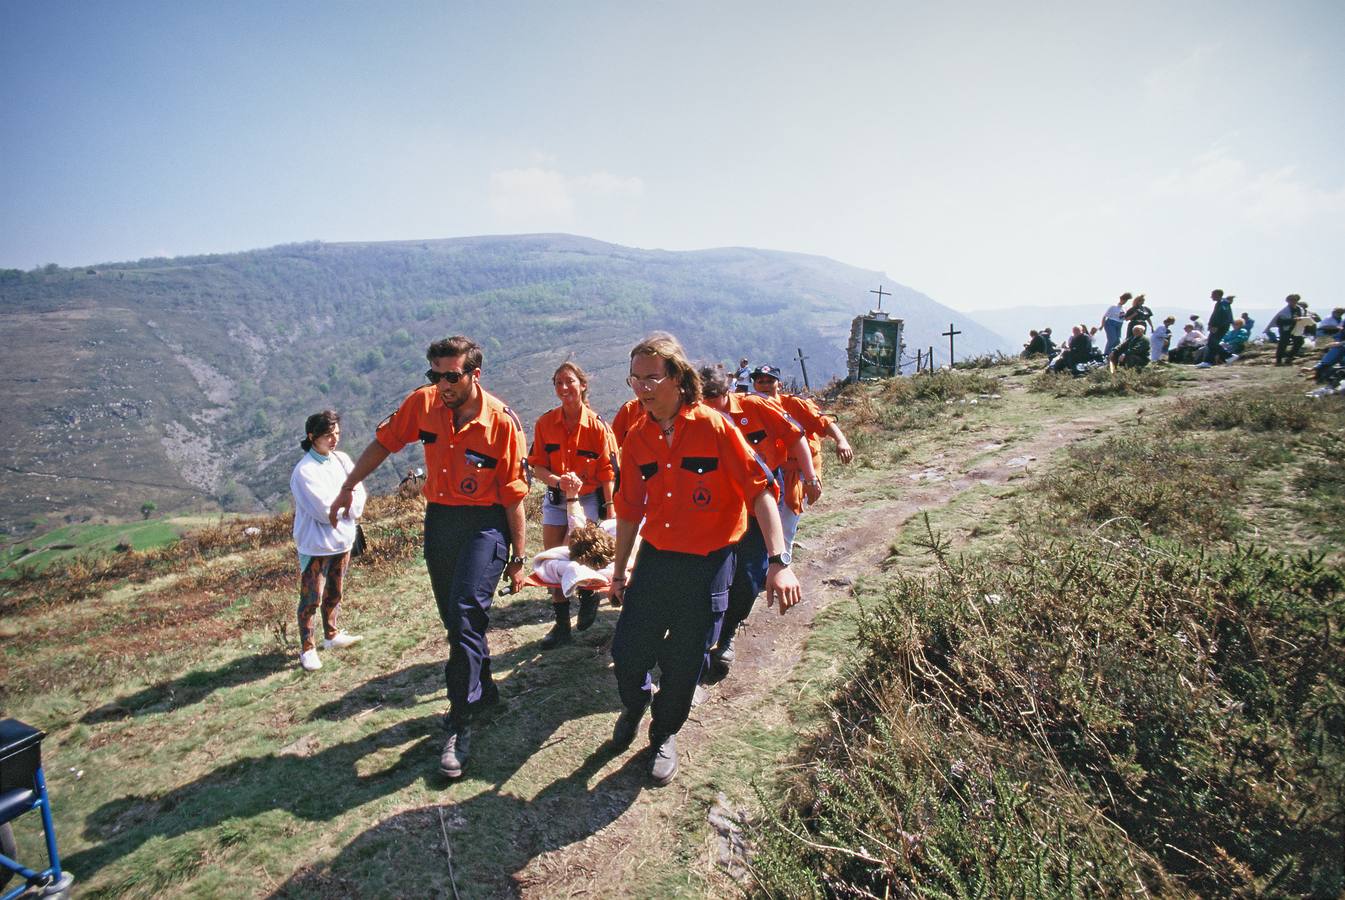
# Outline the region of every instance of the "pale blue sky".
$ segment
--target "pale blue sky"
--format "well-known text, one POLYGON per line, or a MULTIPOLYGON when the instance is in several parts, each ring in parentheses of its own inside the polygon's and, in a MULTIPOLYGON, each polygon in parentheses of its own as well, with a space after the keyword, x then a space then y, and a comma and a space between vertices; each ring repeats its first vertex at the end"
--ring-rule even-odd
POLYGON ((956 308, 1106 301, 1122 290, 1145 291, 1155 306, 1192 304, 1217 285, 1258 306, 1297 290, 1321 308, 1345 301, 1345 199, 1345 3, 995 3, 604 3, 70 2, 0 0, 0 266, 75 265, 152 256, 240 250, 293 241, 389 240, 560 230, 633 246, 687 249, 734 245, 808 252, 879 270, 956 308))

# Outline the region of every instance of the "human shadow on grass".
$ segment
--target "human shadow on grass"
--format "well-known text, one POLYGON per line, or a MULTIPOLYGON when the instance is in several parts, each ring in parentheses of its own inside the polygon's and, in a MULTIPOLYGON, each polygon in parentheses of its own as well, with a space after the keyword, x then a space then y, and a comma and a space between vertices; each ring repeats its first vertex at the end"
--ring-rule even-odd
MULTIPOLYGON (((502 704, 498 706, 481 706, 478 711, 482 716, 497 717, 507 711, 516 698, 521 699, 545 686, 549 678, 572 683, 575 674, 572 670, 577 663, 587 674, 611 688, 615 697, 615 686, 610 674, 605 671, 614 623, 614 616, 610 624, 601 620, 586 633, 577 633, 574 643, 545 654, 540 650, 540 639, 525 643, 503 653, 491 653, 492 668, 502 704)), ((443 646, 443 662, 418 663, 399 670, 371 678, 352 688, 339 698, 317 706, 308 715, 308 721, 339 721, 373 709, 411 708, 423 703, 436 694, 443 700, 442 711, 447 712, 445 677, 449 647, 443 646)), ((492 625, 492 631, 498 632, 510 629, 507 618, 499 617, 492 625)), ((520 618, 536 618, 534 610, 515 614, 514 626, 520 618)))
POLYGON ((305 821, 325 822, 363 804, 403 789, 433 769, 438 757, 442 733, 437 716, 426 716, 397 723, 356 740, 334 745, 307 756, 274 754, 237 760, 159 797, 131 795, 105 803, 86 820, 84 837, 99 844, 63 858, 63 864, 85 880, 105 866, 133 852, 155 838, 168 839, 213 828, 230 820, 245 821, 270 810, 282 809, 305 821), (362 776, 358 764, 379 751, 402 747, 394 761, 362 776))
MULTIPOLYGON (((604 653, 597 648, 579 646, 568 656, 548 655, 543 664, 555 669, 542 675, 537 686, 514 693, 514 680, 527 683, 529 673, 519 661, 500 685, 508 705, 478 717, 464 785, 455 786, 438 774, 438 760, 444 737, 439 712, 410 719, 355 740, 325 748, 309 756, 274 754, 234 761, 161 797, 132 795, 104 804, 87 819, 84 838, 102 843, 69 857, 69 867, 86 878, 158 837, 156 855, 165 850, 164 841, 248 820, 268 811, 283 810, 302 820, 326 823, 358 807, 404 789, 421 778, 450 797, 490 784, 497 793, 539 752, 571 739, 572 735, 553 737, 572 718, 615 713, 619 703, 604 653), (361 776, 361 760, 388 748, 401 748, 395 760, 361 776)), ((424 662, 375 681, 416 685, 439 677, 439 665, 424 662)), ((607 723, 591 738, 600 755, 607 723)), ((527 657, 530 644, 513 652, 527 657)))
POLYGON ((421 807, 396 814, 359 835, 327 863, 302 867, 272 894, 273 898, 368 896, 376 894, 417 896, 512 897, 521 894, 519 875, 535 858, 586 839, 614 822, 631 807, 645 786, 643 753, 634 755, 590 789, 588 782, 614 755, 609 745, 596 747, 576 770, 556 779, 528 800, 495 787, 457 803, 421 807))
POLYGON ((170 681, 151 686, 128 696, 118 698, 86 713, 80 720, 81 724, 91 725, 175 710, 200 702, 214 692, 266 678, 292 666, 292 657, 277 650, 238 658, 218 668, 211 670, 196 669, 170 681))

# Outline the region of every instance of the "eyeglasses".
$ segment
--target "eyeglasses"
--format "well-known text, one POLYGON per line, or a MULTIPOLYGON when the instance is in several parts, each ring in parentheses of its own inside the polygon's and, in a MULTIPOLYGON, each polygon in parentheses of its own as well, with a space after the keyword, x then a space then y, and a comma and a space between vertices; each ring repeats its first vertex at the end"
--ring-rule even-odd
POLYGON ((475 369, 469 369, 462 372, 439 372, 432 369, 425 372, 425 376, 431 384, 438 384, 441 380, 445 380, 451 384, 455 384, 461 379, 473 373, 475 369))
POLYGON ((658 376, 647 376, 643 377, 634 375, 630 375, 626 380, 629 386, 635 389, 648 391, 652 391, 658 388, 665 381, 671 376, 666 375, 658 376))

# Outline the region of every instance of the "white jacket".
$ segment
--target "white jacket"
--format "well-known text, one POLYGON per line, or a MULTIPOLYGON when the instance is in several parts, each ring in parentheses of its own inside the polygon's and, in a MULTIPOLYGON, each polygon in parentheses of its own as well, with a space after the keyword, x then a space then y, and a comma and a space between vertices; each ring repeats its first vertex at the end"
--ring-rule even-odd
POLYGON ((294 522, 293 533, 299 554, 306 556, 328 556, 348 552, 355 540, 356 522, 362 514, 366 500, 366 493, 362 483, 355 487, 350 512, 338 520, 338 526, 332 529, 328 517, 329 507, 338 494, 353 464, 346 454, 338 450, 320 462, 312 452, 306 452, 293 469, 289 485, 294 499, 294 522))

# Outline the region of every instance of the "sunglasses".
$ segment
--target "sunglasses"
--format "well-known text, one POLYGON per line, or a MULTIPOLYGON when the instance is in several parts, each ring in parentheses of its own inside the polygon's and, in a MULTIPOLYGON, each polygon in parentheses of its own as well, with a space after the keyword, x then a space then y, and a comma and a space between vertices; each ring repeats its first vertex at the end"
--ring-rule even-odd
POLYGON ((439 372, 432 369, 425 372, 425 376, 431 384, 438 384, 441 380, 445 380, 451 384, 456 384, 461 379, 473 373, 475 369, 469 369, 462 372, 439 372))

